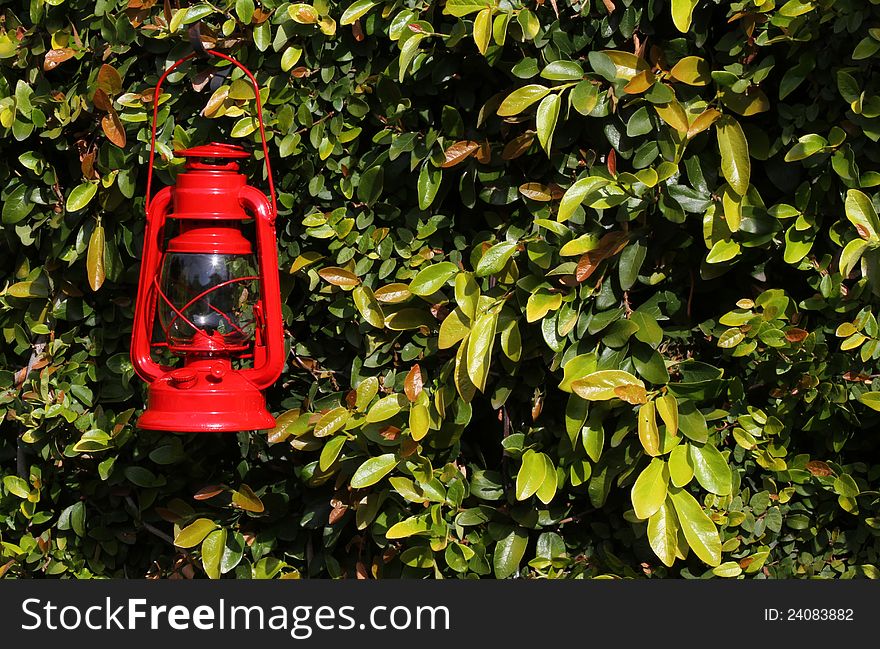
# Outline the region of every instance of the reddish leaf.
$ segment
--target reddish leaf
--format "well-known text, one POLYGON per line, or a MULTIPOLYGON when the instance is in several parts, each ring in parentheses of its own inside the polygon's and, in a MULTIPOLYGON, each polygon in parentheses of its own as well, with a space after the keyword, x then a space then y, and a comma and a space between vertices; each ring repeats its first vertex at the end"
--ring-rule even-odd
POLYGON ((793 343, 802 341, 809 335, 807 331, 799 328, 792 328, 785 331, 785 336, 788 341, 793 343))
POLYGON ((512 160, 524 155, 534 142, 536 134, 534 131, 527 131, 507 143, 503 149, 501 156, 503 160, 512 160))
POLYGON ((122 90, 122 80, 117 70, 108 64, 104 64, 100 69, 97 76, 97 87, 105 92, 110 96, 117 94, 122 90))
POLYGON ((607 168, 609 172, 613 176, 617 176, 617 166, 616 153, 613 147, 609 152, 607 156, 607 168))
POLYGON ((102 89, 98 87, 93 96, 93 103, 97 109, 106 112, 113 110, 112 102, 106 92, 102 89))
POLYGON ((474 156, 477 161, 483 164, 488 164, 491 160, 491 147, 488 141, 483 141, 480 145, 474 156))
POLYGON ((223 485, 209 485, 196 492, 193 496, 194 499, 200 501, 209 499, 224 492, 227 488, 223 485))
POLYGON ((101 125, 104 132, 109 141, 120 148, 124 148, 126 144, 126 136, 124 128, 115 110, 111 108, 110 112, 102 118, 101 125))
POLYGON ((447 148, 445 152, 445 161, 440 168, 448 168, 456 165, 462 162, 473 154, 480 146, 477 142, 471 141, 459 141, 447 148))
POLYGON ((584 254, 580 259, 578 263, 575 276, 578 282, 583 282, 591 276, 601 262, 619 253, 628 244, 628 235, 624 232, 619 231, 609 233, 603 236, 600 240, 598 246, 594 249, 584 254))
POLYGON ((407 374, 404 386, 405 393, 410 402, 415 402, 423 388, 423 380, 419 364, 415 364, 407 374))
POLYGON ((805 468, 813 475, 821 477, 830 476, 833 472, 825 461, 814 460, 807 463, 805 468))
POLYGON ((54 49, 47 52, 44 59, 43 68, 44 71, 52 71, 62 63, 72 58, 75 54, 74 50, 67 48, 62 48, 60 49, 54 49))

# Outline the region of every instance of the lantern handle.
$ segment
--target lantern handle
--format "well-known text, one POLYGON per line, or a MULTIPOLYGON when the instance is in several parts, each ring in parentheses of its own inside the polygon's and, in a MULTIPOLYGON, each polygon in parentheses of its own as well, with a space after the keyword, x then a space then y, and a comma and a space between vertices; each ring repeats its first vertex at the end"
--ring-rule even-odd
POLYGON ((277 205, 263 118, 262 102, 260 97, 259 86, 253 74, 243 65, 232 57, 215 50, 207 49, 202 49, 201 52, 195 51, 177 61, 164 71, 154 89, 153 104, 153 113, 151 133, 150 151, 146 192, 145 211, 149 214, 152 202, 151 192, 157 127, 158 110, 161 87, 168 75, 183 63, 198 56, 204 56, 204 53, 223 59, 231 63, 244 72, 251 82, 255 93, 259 127, 269 188, 269 196, 272 208, 272 220, 277 216, 277 205))

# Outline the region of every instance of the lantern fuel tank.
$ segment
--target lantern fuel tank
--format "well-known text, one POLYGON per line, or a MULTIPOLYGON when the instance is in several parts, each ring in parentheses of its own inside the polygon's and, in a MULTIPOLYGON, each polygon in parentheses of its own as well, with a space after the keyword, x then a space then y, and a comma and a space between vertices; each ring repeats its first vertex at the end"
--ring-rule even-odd
MULTIPOLYGON (((279 378, 285 357, 275 229, 276 211, 267 149, 264 138, 264 152, 272 199, 250 184, 239 170, 239 162, 251 155, 241 147, 217 142, 174 152, 186 161, 173 186, 163 188, 151 199, 152 155, 148 180, 145 236, 132 336, 131 358, 138 376, 149 383, 146 410, 137 422, 140 428, 181 432, 213 432, 259 430, 274 427, 275 421, 266 407, 263 391, 279 378)), ((185 58, 167 70, 157 86, 155 98, 166 75, 185 58)))

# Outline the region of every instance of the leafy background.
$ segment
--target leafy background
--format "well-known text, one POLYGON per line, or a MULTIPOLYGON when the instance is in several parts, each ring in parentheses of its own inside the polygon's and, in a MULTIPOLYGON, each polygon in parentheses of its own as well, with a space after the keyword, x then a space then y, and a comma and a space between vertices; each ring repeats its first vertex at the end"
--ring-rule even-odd
MULTIPOLYGON (((310 5, 248 0, 184 3, 150 0, 31 0, 0 3, 0 102, 2 211, 0 393, 0 573, 8 577, 569 577, 878 577, 878 324, 873 312, 878 296, 880 140, 880 8, 866 1, 562 0, 318 1, 310 5), (239 59, 258 74, 280 199, 279 244, 288 355, 284 376, 267 394, 278 428, 234 435, 175 435, 134 429, 145 388, 132 372, 127 350, 141 245, 151 91, 162 69, 190 51, 187 28, 200 20, 204 42, 239 59)), ((181 169, 173 149, 216 140, 255 145, 254 94, 229 66, 197 62, 174 73, 161 97, 158 169, 164 185, 181 169)), ((254 185, 266 187, 258 154, 247 169, 254 185)))

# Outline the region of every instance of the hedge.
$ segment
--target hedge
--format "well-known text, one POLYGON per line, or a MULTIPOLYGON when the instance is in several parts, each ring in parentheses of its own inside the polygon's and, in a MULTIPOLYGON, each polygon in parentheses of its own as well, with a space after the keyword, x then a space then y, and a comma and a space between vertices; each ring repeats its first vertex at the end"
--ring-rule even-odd
MULTIPOLYGON (((150 0, 35 0, 4 3, 0 20, 0 101, 2 213, 0 299, 0 573, 7 577, 294 578, 878 577, 878 529, 880 328, 874 313, 880 293, 880 72, 880 6, 860 0, 595 0, 589 3, 536 0, 364 0, 302 4, 247 0, 185 3, 150 0), (278 427, 235 434, 168 434, 135 429, 146 388, 133 374, 128 352, 141 245, 152 89, 163 69, 191 50, 188 28, 198 22, 204 44, 234 56, 258 75, 275 170, 287 357, 284 376, 266 393, 278 427)), ((255 151, 246 168, 252 184, 265 188, 253 93, 233 67, 196 59, 171 75, 161 97, 157 174, 168 185, 182 167, 173 150, 212 141, 234 141, 255 151)))

